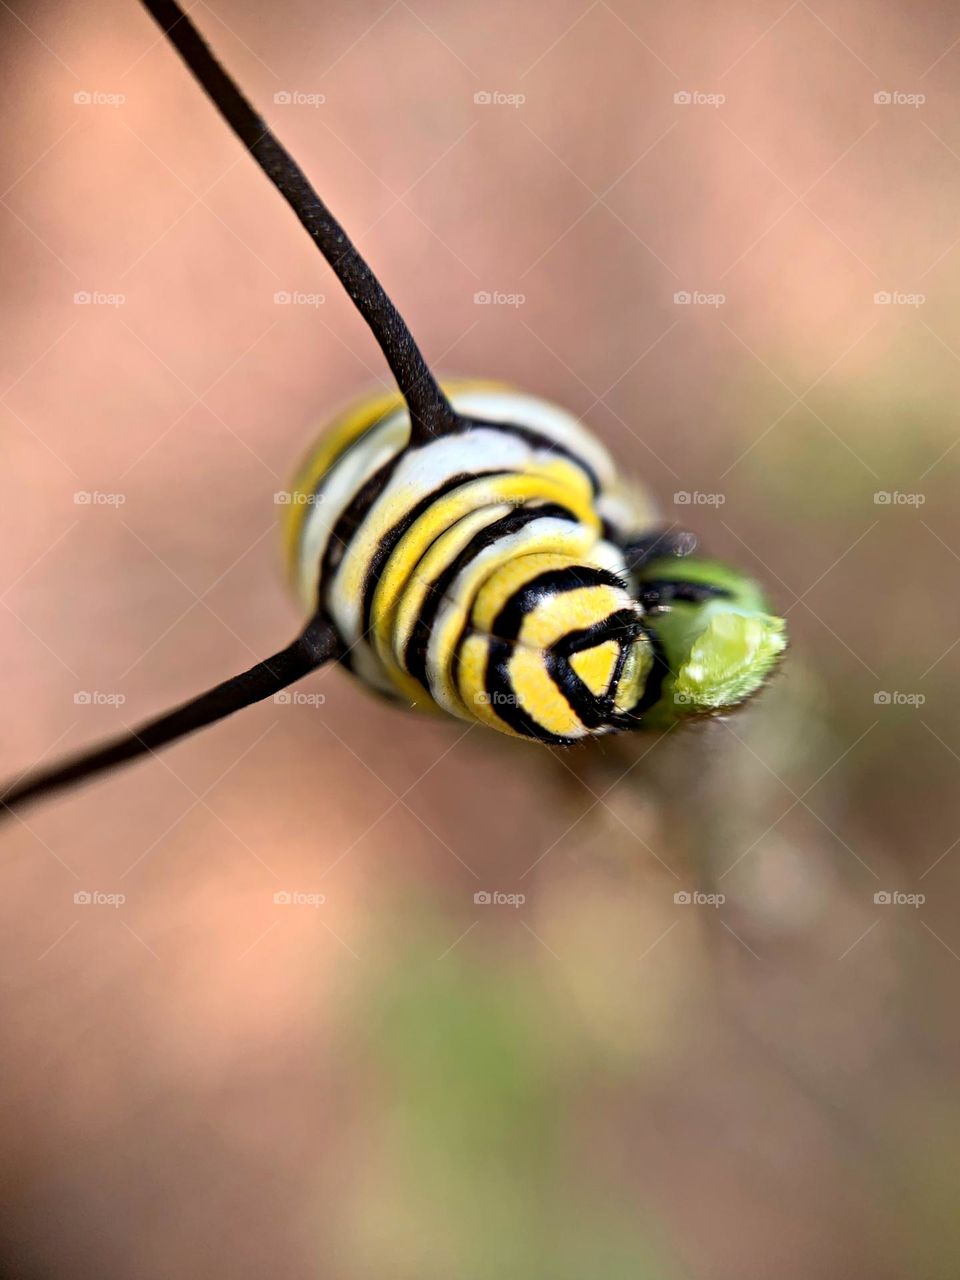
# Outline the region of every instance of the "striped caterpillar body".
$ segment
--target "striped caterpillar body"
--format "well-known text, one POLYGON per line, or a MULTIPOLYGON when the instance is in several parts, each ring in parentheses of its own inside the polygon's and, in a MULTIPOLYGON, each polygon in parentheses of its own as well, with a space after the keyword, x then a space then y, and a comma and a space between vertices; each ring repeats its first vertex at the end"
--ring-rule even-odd
POLYGON ((465 429, 410 449, 410 419, 399 396, 366 401, 338 421, 309 457, 293 492, 286 536, 292 576, 304 609, 324 608, 344 644, 350 669, 366 684, 415 707, 445 711, 510 733, 560 743, 628 724, 641 705, 654 654, 642 624, 643 609, 630 589, 622 545, 628 533, 643 526, 641 503, 627 500, 608 454, 570 415, 531 396, 489 384, 465 382, 444 387, 465 429))
POLYGON ((416 709, 444 713, 523 738, 562 746, 616 730, 671 727, 683 718, 732 708, 759 689, 786 646, 784 622, 771 614, 759 586, 733 568, 695 556, 693 535, 657 525, 655 507, 640 487, 623 484, 607 451, 573 415, 494 381, 438 384, 393 301, 298 165, 226 73, 176 0, 141 0, 222 117, 293 211, 367 323, 393 374, 398 392, 365 400, 334 423, 311 452, 290 494, 286 531, 288 571, 308 619, 299 635, 280 652, 112 741, 20 778, 0 793, 0 815, 152 752, 273 694, 329 662, 338 661, 368 687, 416 709))
MULTIPOLYGON (((671 669, 654 621, 662 605, 648 573, 643 606, 640 579, 631 573, 631 549, 656 527, 654 504, 640 487, 623 484, 607 451, 572 415, 533 396, 491 382, 461 381, 443 387, 463 424, 462 430, 411 448, 409 416, 399 395, 368 398, 335 422, 310 453, 291 493, 285 538, 290 576, 305 611, 320 609, 331 619, 346 653, 342 660, 363 683, 414 708, 448 713, 512 735, 567 745, 590 736, 672 718, 660 704, 671 669)), ((701 582, 691 603, 702 613, 704 600, 732 599, 722 585, 701 582)), ((691 699, 688 711, 712 709, 691 699)))

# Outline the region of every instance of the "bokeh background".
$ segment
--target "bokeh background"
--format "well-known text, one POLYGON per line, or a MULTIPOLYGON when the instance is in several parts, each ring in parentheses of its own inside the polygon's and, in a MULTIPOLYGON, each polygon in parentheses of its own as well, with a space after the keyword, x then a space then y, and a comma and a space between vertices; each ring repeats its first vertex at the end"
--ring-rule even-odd
MULTIPOLYGON (((793 647, 780 677, 744 714, 687 731, 558 754, 388 708, 333 671, 306 682, 307 701, 265 705, 4 829, 0 901, 0 1245, 6 1274, 22 1276, 545 1277, 730 1280, 957 1275, 960 730, 957 725, 960 423, 960 20, 946 3, 569 1, 198 2, 193 16, 304 165, 396 298, 430 359, 447 372, 503 377, 574 409, 711 549, 757 573, 789 620, 793 647), (523 896, 519 906, 475 904, 482 892, 523 896), (675 902, 676 893, 723 895, 722 905, 675 902)), ((281 582, 275 498, 313 435, 344 402, 387 378, 378 351, 317 254, 134 2, 3 4, 0 381, 4 465, 0 580, 4 774, 111 733, 232 673, 286 643, 300 622, 281 582)))

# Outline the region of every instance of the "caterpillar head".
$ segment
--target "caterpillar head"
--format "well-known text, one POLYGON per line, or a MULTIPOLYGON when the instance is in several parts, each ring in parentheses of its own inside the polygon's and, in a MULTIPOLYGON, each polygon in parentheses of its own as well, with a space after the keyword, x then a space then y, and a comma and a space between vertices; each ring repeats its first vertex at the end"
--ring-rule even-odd
POLYGON ((772 614, 758 584, 727 565, 692 556, 682 559, 657 559, 644 566, 638 577, 639 595, 647 614, 646 622, 665 672, 657 700, 649 706, 644 716, 645 727, 666 728, 684 718, 729 710, 757 691, 770 675, 787 646, 786 621, 772 614))

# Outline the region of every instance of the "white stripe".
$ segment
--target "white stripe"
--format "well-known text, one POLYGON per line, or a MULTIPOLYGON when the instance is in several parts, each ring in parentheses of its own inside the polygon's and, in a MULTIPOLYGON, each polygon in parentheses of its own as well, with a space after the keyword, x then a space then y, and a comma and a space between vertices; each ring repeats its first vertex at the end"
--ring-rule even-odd
POLYGON ((616 478, 616 469, 611 455, 576 417, 559 407, 537 397, 509 390, 495 391, 487 389, 461 392, 452 396, 451 400, 457 411, 465 415, 500 422, 510 422, 539 432, 583 458, 596 473, 602 487, 612 485, 616 478))

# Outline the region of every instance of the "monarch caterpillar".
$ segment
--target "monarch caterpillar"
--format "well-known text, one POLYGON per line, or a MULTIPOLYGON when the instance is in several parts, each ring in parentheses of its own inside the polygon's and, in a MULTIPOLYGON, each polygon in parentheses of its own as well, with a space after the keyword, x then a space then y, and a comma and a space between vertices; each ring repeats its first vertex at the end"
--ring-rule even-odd
POLYGON ((640 488, 622 483, 607 451, 572 414, 493 381, 438 384, 385 290, 299 168, 214 57, 175 0, 142 1, 233 131, 288 202, 370 327, 396 380, 397 394, 365 400, 333 424, 308 457, 294 487, 285 528, 289 573, 309 619, 300 635, 277 654, 118 739, 15 782, 0 797, 5 812, 152 751, 285 688, 325 663, 336 660, 369 687, 418 708, 452 714, 522 738, 563 745, 615 730, 669 727, 685 717, 733 708, 760 688, 786 646, 785 623, 770 613, 760 586, 731 567, 694 555, 694 536, 658 525, 652 501, 640 488))

